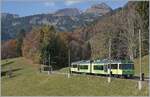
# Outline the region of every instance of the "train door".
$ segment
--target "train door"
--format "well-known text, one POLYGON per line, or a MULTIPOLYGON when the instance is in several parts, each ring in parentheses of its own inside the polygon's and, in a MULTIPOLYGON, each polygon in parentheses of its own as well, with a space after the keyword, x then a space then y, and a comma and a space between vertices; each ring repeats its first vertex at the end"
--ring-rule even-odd
POLYGON ((104 65, 106 64, 102 65, 104 66, 104 72, 107 73, 108 71, 108 65, 104 65))
POLYGON ((90 60, 90 73, 92 73, 92 66, 93 60, 90 60))
POLYGON ((119 73, 119 62, 117 65, 117 76, 119 73))
POLYGON ((77 64, 77 69, 79 72, 79 64, 77 64))

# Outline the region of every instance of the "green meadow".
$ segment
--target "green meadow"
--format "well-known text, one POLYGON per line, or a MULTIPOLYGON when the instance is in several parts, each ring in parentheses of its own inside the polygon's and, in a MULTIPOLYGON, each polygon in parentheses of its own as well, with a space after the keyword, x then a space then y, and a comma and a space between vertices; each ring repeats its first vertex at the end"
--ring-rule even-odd
MULTIPOLYGON (((107 96, 138 96, 147 96, 149 95, 148 84, 150 84, 146 81, 142 82, 143 86, 141 92, 138 88, 138 82, 137 80, 125 79, 116 78, 112 78, 110 83, 107 82, 107 78, 105 77, 90 75, 73 75, 69 78, 68 79, 66 74, 53 74, 49 75, 46 73, 40 73, 38 69, 38 65, 37 64, 33 64, 29 61, 22 57, 19 58, 9 59, 1 61, 2 76, 1 81, 1 95, 4 96, 57 96, 107 96), (5 74, 5 73, 10 67, 13 71, 13 76, 12 78, 8 78, 5 74)), ((146 57, 143 57, 143 69, 146 76, 148 76, 148 56, 144 56, 146 57)), ((63 69, 56 71, 62 73, 67 73, 67 68, 63 68, 63 69)), ((138 64, 135 65, 136 75, 137 73, 138 76, 139 72, 138 64)), ((135 63, 139 60, 138 59, 134 61, 136 62, 135 63)))

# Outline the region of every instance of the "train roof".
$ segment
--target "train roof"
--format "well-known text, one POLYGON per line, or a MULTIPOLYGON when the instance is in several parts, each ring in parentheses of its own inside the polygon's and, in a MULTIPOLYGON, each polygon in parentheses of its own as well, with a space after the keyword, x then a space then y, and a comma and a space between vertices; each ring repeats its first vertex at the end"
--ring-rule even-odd
POLYGON ((91 60, 82 60, 80 61, 72 62, 72 66, 74 64, 87 64, 88 63, 89 65, 90 61, 91 60))
MULTIPOLYGON (((111 64, 109 63, 114 64, 130 64, 128 63, 132 64, 135 63, 133 61, 129 60, 111 60, 111 61, 107 59, 102 59, 104 60, 94 60, 93 63, 96 64, 111 64)), ((72 62, 72 64, 79 64, 83 65, 86 64, 86 65, 90 63, 91 60, 82 60, 80 61, 72 62)))
POLYGON ((131 63, 129 64, 134 63, 133 61, 129 60, 111 60, 105 59, 103 60, 95 60, 94 63, 109 64, 111 63, 112 64, 128 64, 131 63))

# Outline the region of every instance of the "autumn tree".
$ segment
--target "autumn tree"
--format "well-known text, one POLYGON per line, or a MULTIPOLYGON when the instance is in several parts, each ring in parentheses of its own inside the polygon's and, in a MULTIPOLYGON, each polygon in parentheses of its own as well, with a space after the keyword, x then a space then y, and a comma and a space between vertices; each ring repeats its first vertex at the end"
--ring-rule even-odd
POLYGON ((16 44, 16 40, 12 39, 7 41, 6 41, 2 43, 1 48, 1 57, 2 59, 11 58, 17 57, 17 52, 16 51, 17 45, 16 44))
POLYGON ((16 49, 17 53, 18 56, 22 56, 22 49, 23 39, 25 36, 25 30, 23 29, 21 29, 20 32, 18 32, 16 37, 17 47, 16 49))
MULTIPOLYGON (((40 50, 39 50, 41 58, 41 62, 45 60, 48 60, 50 56, 51 60, 51 63, 50 63, 53 67, 57 69, 58 68, 60 68, 66 66, 67 56, 67 47, 64 37, 62 37, 56 32, 54 27, 52 26, 44 26, 40 31, 41 40, 40 43, 40 50)), ((46 64, 50 64, 48 62, 50 61, 47 61, 46 64)))
POLYGON ((23 42, 22 48, 23 56, 27 58, 32 60, 33 62, 38 63, 39 63, 40 57, 39 49, 40 47, 40 27, 34 27, 31 32, 28 33, 24 39, 23 42))

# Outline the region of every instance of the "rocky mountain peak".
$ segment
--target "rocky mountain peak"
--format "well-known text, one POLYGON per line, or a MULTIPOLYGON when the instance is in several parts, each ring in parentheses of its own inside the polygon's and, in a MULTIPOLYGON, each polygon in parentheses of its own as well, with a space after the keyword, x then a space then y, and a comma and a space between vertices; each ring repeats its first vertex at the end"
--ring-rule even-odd
POLYGON ((61 9, 55 12, 54 14, 57 16, 76 16, 80 15, 81 12, 76 8, 63 8, 65 9, 61 9))
POLYGON ((105 3, 99 3, 101 4, 97 4, 92 6, 85 11, 85 13, 98 14, 103 15, 113 10, 105 3))

